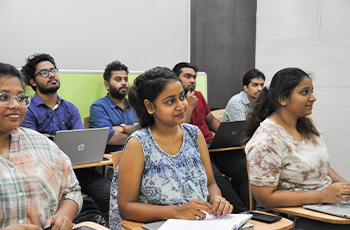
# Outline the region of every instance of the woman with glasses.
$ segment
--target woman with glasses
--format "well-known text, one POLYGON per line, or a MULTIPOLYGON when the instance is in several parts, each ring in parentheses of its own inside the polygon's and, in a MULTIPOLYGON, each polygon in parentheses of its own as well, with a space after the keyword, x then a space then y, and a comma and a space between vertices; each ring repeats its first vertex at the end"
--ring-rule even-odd
POLYGON ((72 220, 82 206, 82 200, 79 184, 74 174, 68 157, 51 141, 44 136, 32 130, 20 127, 19 126, 23 120, 30 102, 31 96, 24 93, 24 87, 21 74, 16 68, 8 64, 0 63, 0 181, 0 229, 25 229, 32 230, 52 226, 52 229, 72 229, 72 220))

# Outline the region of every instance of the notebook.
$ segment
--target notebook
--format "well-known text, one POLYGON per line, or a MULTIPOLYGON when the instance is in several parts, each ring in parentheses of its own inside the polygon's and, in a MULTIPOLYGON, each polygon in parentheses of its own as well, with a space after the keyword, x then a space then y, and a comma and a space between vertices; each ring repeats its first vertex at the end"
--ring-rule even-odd
POLYGON ((221 122, 219 127, 209 147, 209 151, 211 149, 223 148, 232 147, 242 146, 243 134, 245 121, 230 121, 228 122, 221 122))
POLYGON ((191 230, 195 229, 208 230, 216 229, 225 230, 236 230, 250 220, 253 214, 228 214, 222 217, 216 217, 212 215, 208 216, 203 220, 195 220, 173 219, 169 219, 157 230, 179 230, 177 229, 186 230, 191 230))
POLYGON ((303 205, 304 208, 310 209, 316 211, 323 212, 325 213, 334 215, 347 218, 350 218, 350 201, 342 200, 342 201, 332 204, 323 204, 307 205, 303 205))
MULTIPOLYGON (((166 222, 164 221, 156 221, 158 222, 154 222, 142 225, 142 229, 147 230, 157 230, 166 222)), ((253 224, 248 222, 249 223, 244 224, 241 228, 238 229, 246 230, 250 230, 254 229, 254 225, 253 224)))
POLYGON ((104 151, 106 146, 109 132, 110 129, 108 127, 104 128, 97 128, 83 129, 67 130, 57 131, 56 133, 55 142, 62 151, 70 158, 72 165, 84 164, 85 163, 98 162, 103 160, 104 151))

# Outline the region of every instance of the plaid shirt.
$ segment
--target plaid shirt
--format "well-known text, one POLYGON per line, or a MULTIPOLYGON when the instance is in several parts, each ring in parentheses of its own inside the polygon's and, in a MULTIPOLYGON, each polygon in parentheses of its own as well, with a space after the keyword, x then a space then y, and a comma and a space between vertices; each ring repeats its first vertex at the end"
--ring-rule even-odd
POLYGON ((32 130, 19 127, 11 132, 11 143, 9 157, 9 161, 0 153, 0 229, 19 224, 32 224, 37 225, 43 228, 45 220, 54 215, 61 200, 68 199, 75 201, 81 210, 82 200, 79 183, 72 169, 71 164, 69 159, 54 143, 44 136, 32 130))
POLYGON ((246 91, 241 91, 240 93, 233 96, 229 101, 224 111, 223 117, 222 121, 245 121, 246 119, 246 115, 251 108, 251 103, 245 92, 246 91))

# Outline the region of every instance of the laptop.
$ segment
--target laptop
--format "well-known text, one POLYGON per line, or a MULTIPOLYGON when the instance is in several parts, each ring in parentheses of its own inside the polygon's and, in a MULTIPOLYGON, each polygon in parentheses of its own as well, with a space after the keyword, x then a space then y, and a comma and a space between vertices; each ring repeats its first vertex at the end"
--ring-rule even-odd
POLYGON ((221 122, 219 127, 209 147, 209 150, 213 149, 222 148, 235 147, 242 146, 242 142, 244 137, 243 134, 245 121, 229 121, 227 122, 221 122))
POLYGON ((97 128, 83 129, 67 130, 57 131, 56 133, 55 142, 62 151, 70 158, 72 165, 84 164, 86 163, 99 162, 103 160, 104 151, 106 146, 109 132, 110 128, 106 127, 107 128, 97 128))
POLYGON ((321 204, 307 205, 303 205, 303 207, 309 209, 329 214, 347 218, 350 218, 350 200, 342 200, 342 201, 332 204, 321 204))

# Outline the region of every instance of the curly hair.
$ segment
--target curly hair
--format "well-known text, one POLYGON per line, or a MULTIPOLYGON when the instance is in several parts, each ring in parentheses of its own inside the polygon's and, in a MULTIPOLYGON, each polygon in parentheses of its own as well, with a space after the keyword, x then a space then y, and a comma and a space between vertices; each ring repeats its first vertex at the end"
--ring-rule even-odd
POLYGON ((129 74, 128 67, 120 62, 121 61, 116 60, 108 64, 105 69, 103 76, 105 81, 110 82, 110 79, 112 75, 111 71, 120 71, 124 70, 128 75, 128 72, 129 74))

